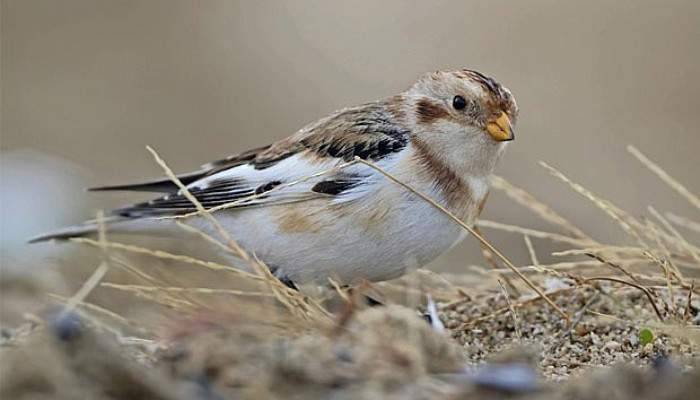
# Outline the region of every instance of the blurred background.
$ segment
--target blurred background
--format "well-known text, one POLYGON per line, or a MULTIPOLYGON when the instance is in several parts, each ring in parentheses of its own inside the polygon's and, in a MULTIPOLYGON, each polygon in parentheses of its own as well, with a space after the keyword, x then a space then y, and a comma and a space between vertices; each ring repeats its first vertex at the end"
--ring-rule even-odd
MULTIPOLYGON (((614 242, 624 240, 622 231, 596 208, 548 175, 536 162, 545 160, 594 192, 639 216, 650 205, 698 220, 698 213, 628 154, 625 146, 634 144, 697 194, 700 189, 698 151, 700 147, 700 1, 558 1, 554 0, 428 1, 334 1, 64 0, 5 0, 1 1, 1 216, 3 268, 24 268, 67 262, 74 255, 56 252, 65 248, 47 244, 28 246, 23 242, 32 235, 94 216, 96 210, 140 199, 137 195, 86 194, 81 188, 102 184, 127 182, 162 175, 144 146, 153 145, 177 172, 195 169, 202 163, 280 139, 335 109, 392 95, 406 88, 423 72, 469 66, 494 77, 512 90, 521 108, 517 136, 496 172, 545 201, 597 239, 614 242)), ((487 205, 483 218, 541 229, 552 229, 528 211, 495 192, 487 205)), ((467 264, 483 263, 477 246, 469 240, 435 262, 432 269, 459 271, 467 264)), ((521 236, 485 231, 497 246, 520 263, 529 263, 521 236)), ((543 258, 550 249, 548 242, 535 243, 543 258)))

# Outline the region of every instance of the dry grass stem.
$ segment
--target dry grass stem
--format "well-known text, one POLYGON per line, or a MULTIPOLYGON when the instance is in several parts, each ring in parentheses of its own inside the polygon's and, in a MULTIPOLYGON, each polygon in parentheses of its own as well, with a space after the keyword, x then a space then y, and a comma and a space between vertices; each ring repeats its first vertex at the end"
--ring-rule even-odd
MULTIPOLYGON (((600 261, 596 260, 591 260, 589 261, 574 261, 548 264, 534 265, 527 265, 519 267, 519 270, 525 273, 548 273, 558 277, 567 276, 565 272, 573 270, 579 272, 591 269, 597 269, 602 265, 600 261)), ((626 267, 626 268, 640 265, 650 265, 650 261, 647 259, 627 259, 625 260, 616 260, 615 263, 626 267)), ((497 272, 508 275, 513 275, 512 271, 508 269, 502 269, 497 272)), ((640 279, 644 279, 644 275, 636 274, 640 279)))
POLYGON ((660 321, 664 321, 663 317, 656 305, 653 294, 646 287, 630 282, 620 279, 612 277, 589 277, 585 278, 584 282, 601 281, 607 281, 614 282, 630 286, 638 289, 644 293, 647 297, 655 312, 660 321))
POLYGON ((228 246, 205 232, 199 229, 185 223, 181 221, 177 220, 175 222, 178 227, 191 234, 198 236, 205 241, 217 247, 227 253, 237 256, 234 250, 233 250, 228 246))
POLYGON ((164 171, 169 179, 176 184, 179 189, 181 194, 187 198, 196 208, 199 213, 210 223, 226 242, 226 243, 232 250, 236 252, 237 256, 245 261, 249 261, 250 258, 246 251, 241 248, 236 241, 232 238, 228 232, 210 212, 205 209, 195 196, 191 194, 187 188, 177 177, 155 150, 148 146, 147 149, 151 154, 155 160, 164 171))
POLYGON ((133 292, 158 292, 181 293, 197 294, 216 295, 229 295, 245 297, 274 297, 273 293, 247 291, 247 290, 222 289, 199 287, 172 287, 154 286, 127 284, 119 284, 108 282, 103 282, 100 286, 119 290, 133 292))
POLYGON ((540 239, 547 239, 556 242, 569 244, 575 246, 589 246, 593 244, 586 240, 574 238, 558 234, 536 230, 487 220, 480 220, 475 224, 480 227, 499 230, 510 233, 525 235, 540 239))
POLYGON ((575 191, 583 196, 592 202, 616 222, 627 233, 635 238, 640 245, 646 246, 645 242, 629 222, 632 218, 608 201, 600 198, 581 185, 570 180, 568 177, 558 170, 544 162, 540 160, 539 164, 550 172, 550 174, 559 179, 571 187, 575 191))
POLYGON ((593 247, 573 249, 565 250, 551 253, 554 256, 561 257, 582 255, 587 256, 590 254, 598 254, 613 253, 618 255, 633 256, 643 256, 646 251, 649 250, 643 248, 630 246, 600 246, 598 247, 593 247))
MULTIPOLYGON (((125 326, 141 330, 143 329, 141 326, 117 313, 97 305, 93 303, 82 301, 75 306, 86 309, 92 312, 106 316, 111 319, 125 326)), ((49 293, 48 296, 53 299, 64 304, 65 305, 70 299, 53 293, 49 293)))
POLYGON ((620 272, 626 276, 634 281, 635 283, 640 284, 640 279, 634 274, 633 274, 620 264, 609 260, 598 254, 590 253, 586 253, 586 255, 598 261, 604 265, 611 267, 615 272, 620 272))
POLYGON ((347 303, 353 302, 352 301, 346 290, 343 290, 338 283, 338 282, 331 278, 327 278, 330 284, 339 296, 347 303))
POLYGON ((692 231, 696 233, 700 233, 700 223, 678 215, 668 212, 665 214, 669 221, 688 230, 692 231))
POLYGON ((649 205, 648 209, 651 214, 657 219, 658 219, 666 230, 669 231, 688 252, 696 262, 700 263, 700 252, 696 251, 697 249, 693 246, 671 225, 669 221, 665 218, 653 207, 649 205))
MULTIPOLYGON (((661 269, 665 277, 669 294, 672 299, 675 298, 672 280, 675 277, 678 282, 683 283, 684 281, 680 271, 672 262, 670 253, 666 247, 663 244, 659 234, 660 229, 650 221, 647 221, 647 225, 649 226, 649 230, 655 234, 657 247, 661 250, 663 256, 658 260, 657 264, 661 269)), ((674 306, 673 301, 671 306, 674 306)))
POLYGON ((493 187, 504 192, 509 198, 533 211, 537 215, 544 220, 552 224, 560 227, 567 233, 592 244, 596 243, 590 237, 568 220, 556 212, 546 204, 540 201, 523 189, 512 184, 500 176, 493 175, 491 180, 493 187))
POLYGON ((104 221, 104 215, 102 211, 98 211, 96 219, 98 228, 98 241, 96 242, 102 253, 102 260, 98 266, 88 279, 83 284, 79 290, 69 299, 67 300, 60 317, 61 318, 71 312, 78 304, 82 303, 85 299, 99 283, 109 270, 109 256, 106 244, 106 231, 104 221))
MULTIPOLYGON (((120 267, 135 276, 140 280, 153 286, 164 286, 165 283, 146 273, 132 264, 118 256, 112 256, 112 263, 120 267)), ((165 293, 160 294, 164 298, 163 302, 177 303, 181 300, 174 298, 171 294, 165 293)), ((193 304, 197 303, 197 300, 187 296, 184 300, 189 303, 193 304)), ((170 277, 171 281, 172 277, 170 277)))
MULTIPOLYGON (((103 245, 109 248, 137 254, 149 255, 157 258, 171 260, 200 266, 217 271, 224 271, 232 273, 248 279, 258 281, 264 279, 257 275, 229 266, 214 262, 201 260, 196 258, 183 255, 174 254, 160 250, 153 250, 133 245, 116 242, 108 242, 103 245)), ((77 243, 86 244, 92 246, 100 246, 99 242, 88 238, 72 238, 71 241, 77 243)))
MULTIPOLYGON (((498 279, 505 281, 508 286, 513 292, 516 297, 519 297, 521 294, 517 287, 514 285, 506 275, 501 274, 498 272, 501 268, 497 261, 495 260, 494 255, 487 247, 480 243, 480 246, 482 251, 482 255, 486 262, 491 266, 492 270, 498 277, 498 279)), ((475 226, 474 229, 479 235, 483 236, 482 232, 478 226, 475 226)))
POLYGON ((672 177, 659 166, 646 157, 646 156, 634 146, 630 145, 626 149, 633 155, 646 167, 654 173, 664 182, 686 199, 697 208, 700 209, 700 198, 691 192, 679 182, 672 177))
POLYGON ((315 300, 304 295, 299 291, 288 287, 272 274, 269 268, 256 258, 253 266, 277 300, 292 314, 305 320, 317 323, 331 323, 333 319, 331 314, 315 300))
POLYGON ((142 270, 128 262, 128 261, 118 255, 116 255, 111 258, 112 263, 117 266, 141 280, 150 283, 155 284, 159 281, 155 277, 142 271, 142 270))
POLYGON ((502 281, 498 280, 500 286, 502 291, 510 313, 513 320, 515 334, 517 339, 521 339, 522 335, 520 330, 518 317, 516 312, 510 300, 510 297, 506 288, 502 281))

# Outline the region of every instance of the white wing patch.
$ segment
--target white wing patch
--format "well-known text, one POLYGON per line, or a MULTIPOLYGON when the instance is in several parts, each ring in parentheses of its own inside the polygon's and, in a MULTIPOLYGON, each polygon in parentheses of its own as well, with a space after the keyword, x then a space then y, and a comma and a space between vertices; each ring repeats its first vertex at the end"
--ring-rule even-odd
MULTIPOLYGON (((332 170, 345 162, 338 159, 313 159, 310 154, 300 153, 283 160, 268 168, 259 169, 247 164, 230 168, 189 184, 186 188, 207 208, 214 207, 241 200, 241 203, 232 208, 274 205, 325 198, 335 202, 351 201, 362 197, 372 191, 380 177, 377 172, 363 165, 352 165, 342 169, 332 170), (326 171, 329 173, 314 176, 326 171)), ((129 217, 142 217, 175 215, 194 211, 194 205, 179 192, 146 202, 116 210, 117 214, 129 217)), ((399 153, 380 161, 380 166, 388 168, 400 157, 399 153)))

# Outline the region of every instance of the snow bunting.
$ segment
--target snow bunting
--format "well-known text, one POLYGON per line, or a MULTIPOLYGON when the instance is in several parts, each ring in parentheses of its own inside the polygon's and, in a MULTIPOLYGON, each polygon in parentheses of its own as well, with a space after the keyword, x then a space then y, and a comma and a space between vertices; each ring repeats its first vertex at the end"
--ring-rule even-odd
MULTIPOLYGON (((473 224, 483 207, 489 188, 489 178, 507 143, 514 138, 513 127, 517 117, 517 106, 511 93, 493 79, 473 70, 464 70, 427 73, 403 93, 378 101, 340 110, 306 126, 291 136, 274 143, 206 164, 200 170, 180 175, 180 179, 205 208, 210 208, 238 201, 235 206, 218 211, 214 215, 242 247, 265 262, 280 279, 288 283, 327 283, 329 277, 341 283, 351 284, 363 279, 377 281, 395 278, 409 270, 423 266, 463 239, 465 233, 443 213, 366 165, 357 164, 292 185, 287 184, 359 158, 369 161, 438 202, 468 224, 473 224)), ((142 183, 92 188, 97 191, 120 190, 156 192, 165 194, 153 200, 112 210, 106 220, 110 232, 169 235, 180 229, 168 217, 190 213, 197 210, 172 181, 163 179, 142 183)), ((97 227, 93 221, 37 237, 32 242, 93 235, 97 227)), ((215 236, 215 232, 202 216, 194 216, 187 222, 215 236)))

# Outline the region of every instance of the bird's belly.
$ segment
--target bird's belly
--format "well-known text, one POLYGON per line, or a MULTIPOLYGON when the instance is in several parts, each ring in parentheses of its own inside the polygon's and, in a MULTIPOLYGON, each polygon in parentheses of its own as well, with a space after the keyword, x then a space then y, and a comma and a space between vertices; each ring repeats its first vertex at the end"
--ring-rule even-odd
POLYGON ((461 228, 429 204, 419 199, 408 199, 404 198, 397 202, 369 202, 344 209, 335 210, 319 203, 315 209, 313 204, 303 204, 296 207, 265 208, 246 213, 245 217, 236 217, 228 226, 246 226, 250 229, 234 230, 234 236, 245 248, 254 253, 282 276, 298 283, 314 282, 320 284, 328 284, 328 277, 345 284, 355 283, 361 280, 379 281, 395 278, 406 272, 423 266, 447 250, 460 238, 461 228))

